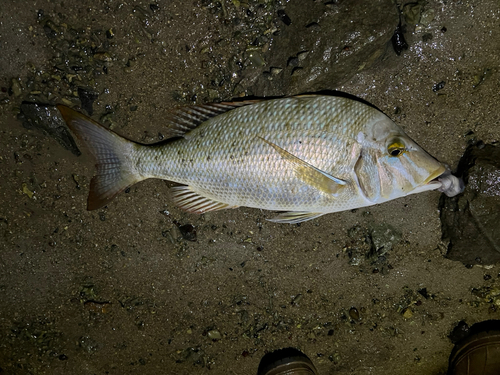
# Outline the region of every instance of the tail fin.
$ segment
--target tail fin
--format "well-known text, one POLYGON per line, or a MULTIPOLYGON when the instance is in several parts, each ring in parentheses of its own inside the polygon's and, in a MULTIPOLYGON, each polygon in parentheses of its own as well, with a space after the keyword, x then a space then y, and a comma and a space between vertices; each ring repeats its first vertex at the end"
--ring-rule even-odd
POLYGON ((118 194, 130 186, 144 179, 135 169, 133 161, 133 156, 136 145, 132 142, 112 132, 86 116, 74 110, 62 105, 57 105, 58 108, 71 131, 79 138, 93 155, 96 160, 96 173, 91 182, 87 208, 89 210, 95 210, 107 204, 118 194))

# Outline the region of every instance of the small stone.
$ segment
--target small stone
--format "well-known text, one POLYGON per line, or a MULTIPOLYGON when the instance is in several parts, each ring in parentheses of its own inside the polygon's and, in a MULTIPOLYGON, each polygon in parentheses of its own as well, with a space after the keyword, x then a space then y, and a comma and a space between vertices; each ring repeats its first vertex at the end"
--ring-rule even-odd
POLYGON ((371 233, 371 236, 375 253, 379 256, 382 256, 392 249, 393 246, 400 241, 402 235, 392 227, 388 225, 381 225, 374 228, 371 233))
POLYGON ((302 294, 298 294, 293 298, 292 303, 292 305, 298 305, 301 301, 303 299, 303 295, 302 294))
POLYGON ((307 23, 306 28, 319 31, 321 29, 320 25, 316 22, 313 22, 308 24, 307 23))
POLYGON ((435 92, 436 92, 444 88, 445 86, 445 82, 443 81, 440 82, 434 85, 432 90, 435 92))
POLYGON ((415 25, 419 23, 421 19, 422 9, 422 4, 421 4, 417 2, 415 3, 411 2, 413 3, 409 3, 404 6, 402 12, 407 24, 411 25, 415 25))
POLYGON ((28 188, 26 183, 23 183, 22 186, 22 190, 23 194, 27 195, 30 199, 32 199, 34 194, 34 192, 33 192, 28 188))
POLYGON ((270 69, 270 73, 273 75, 277 75, 283 71, 283 69, 278 67, 271 67, 270 69))
POLYGON ((286 14, 285 10, 281 9, 277 11, 278 16, 282 21, 285 25, 289 26, 292 22, 289 16, 286 14))
POLYGON ((423 26, 427 26, 433 21, 435 16, 435 12, 434 9, 427 9, 421 14, 420 21, 419 23, 423 26))
POLYGON ((299 53, 298 52, 297 57, 299 62, 303 61, 304 60, 305 60, 309 53, 309 51, 304 51, 299 53))
POLYGON ((290 57, 287 62, 287 66, 291 66, 295 67, 298 66, 299 62, 299 61, 298 57, 292 56, 294 57, 290 57))
POLYGON ((410 319, 413 315, 413 313, 410 308, 405 308, 402 313, 403 317, 406 319, 410 319))
POLYGON ((195 241, 197 240, 197 236, 195 227, 191 224, 186 224, 178 227, 182 236, 185 240, 191 241, 195 241))
POLYGON ((265 61, 260 53, 256 51, 252 51, 248 56, 249 60, 253 65, 258 66, 263 66, 265 65, 265 61))
POLYGON ((273 78, 270 72, 265 71, 264 73, 263 71, 263 76, 267 79, 271 81, 273 78))
POLYGON ((21 96, 22 92, 22 88, 20 83, 20 79, 19 78, 17 79, 12 79, 11 84, 11 90, 14 96, 17 97, 21 96))
POLYGON ((349 315, 352 320, 358 321, 360 320, 360 316, 359 312, 356 307, 351 307, 349 311, 349 315))
POLYGON ((93 58, 100 61, 107 62, 111 61, 112 59, 111 55, 107 52, 98 52, 93 55, 93 58))
POLYGON ((296 76, 300 75, 303 71, 303 68, 299 67, 294 67, 292 71, 291 76, 296 76))
POLYGON ((406 41, 402 30, 401 23, 399 23, 399 24, 396 28, 391 39, 392 44, 394 50, 398 56, 400 55, 402 51, 408 49, 408 45, 406 41))
POLYGON ((222 337, 221 333, 217 330, 210 330, 207 334, 210 339, 215 340, 220 340, 222 337))

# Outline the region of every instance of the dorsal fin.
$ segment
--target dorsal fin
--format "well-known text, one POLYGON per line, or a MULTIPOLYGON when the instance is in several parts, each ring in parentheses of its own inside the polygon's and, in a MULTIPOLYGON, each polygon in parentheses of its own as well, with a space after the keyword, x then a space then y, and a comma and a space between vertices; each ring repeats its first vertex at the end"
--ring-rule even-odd
POLYGON ((180 108, 167 117, 172 136, 181 136, 200 125, 202 123, 213 117, 217 116, 236 108, 256 103, 262 100, 251 100, 230 102, 212 103, 206 104, 185 106, 180 108))

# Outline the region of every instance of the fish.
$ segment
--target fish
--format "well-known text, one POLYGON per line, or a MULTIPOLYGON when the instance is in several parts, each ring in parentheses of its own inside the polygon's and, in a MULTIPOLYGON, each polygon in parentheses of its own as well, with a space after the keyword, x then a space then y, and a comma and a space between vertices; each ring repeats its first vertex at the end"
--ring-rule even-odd
POLYGON ((69 128, 96 159, 96 173, 91 181, 87 209, 94 210, 105 206, 119 193, 140 181, 152 178, 168 180, 180 184, 169 189, 174 203, 183 210, 198 214, 243 206, 281 212, 269 221, 294 224, 317 218, 325 214, 370 206, 424 191, 439 190, 452 197, 463 190, 463 182, 451 174, 448 167, 431 156, 419 146, 385 114, 374 107, 358 100, 342 96, 318 95, 300 95, 275 99, 213 103, 182 107, 169 118, 168 140, 154 144, 140 144, 124 138, 77 111, 62 105, 57 106, 69 128))

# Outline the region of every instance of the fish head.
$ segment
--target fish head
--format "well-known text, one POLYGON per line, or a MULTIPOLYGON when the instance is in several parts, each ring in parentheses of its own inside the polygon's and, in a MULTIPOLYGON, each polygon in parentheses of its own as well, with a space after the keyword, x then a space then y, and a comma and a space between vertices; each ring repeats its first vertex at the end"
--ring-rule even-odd
POLYGON ((441 187, 441 182, 437 179, 447 170, 445 166, 429 154, 407 135, 397 125, 387 118, 374 125, 370 132, 365 133, 367 141, 362 149, 360 160, 356 163, 355 169, 361 190, 368 199, 377 202, 389 200, 424 191, 437 189, 441 187))

